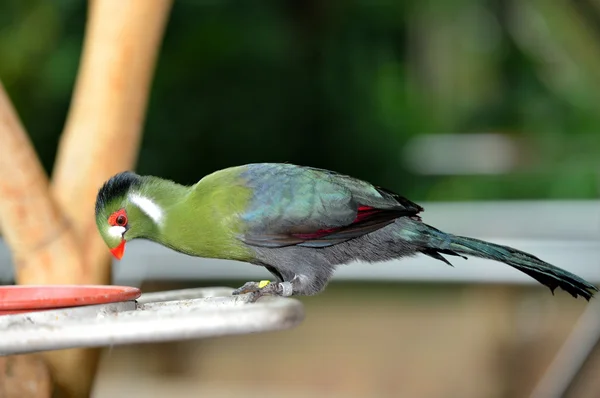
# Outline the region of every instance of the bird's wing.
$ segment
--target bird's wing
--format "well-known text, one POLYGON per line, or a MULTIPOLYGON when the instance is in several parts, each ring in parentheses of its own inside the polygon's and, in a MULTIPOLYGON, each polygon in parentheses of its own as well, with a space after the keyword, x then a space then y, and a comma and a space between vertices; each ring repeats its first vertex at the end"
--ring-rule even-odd
POLYGON ((241 239, 248 245, 268 247, 278 247, 294 245, 317 247, 330 246, 372 232, 389 224, 399 217, 408 216, 414 217, 423 209, 416 204, 387 190, 348 176, 326 170, 283 164, 258 164, 250 166, 244 174, 245 184, 253 190, 253 196, 247 209, 241 217, 247 227, 241 239))

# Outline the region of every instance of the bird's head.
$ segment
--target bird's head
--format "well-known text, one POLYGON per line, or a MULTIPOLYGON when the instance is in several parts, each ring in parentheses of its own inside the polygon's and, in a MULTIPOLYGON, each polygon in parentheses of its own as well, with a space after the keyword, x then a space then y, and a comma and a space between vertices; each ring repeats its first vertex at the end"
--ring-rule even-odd
POLYGON ((127 171, 115 175, 105 182, 98 192, 95 209, 96 223, 101 236, 115 258, 121 259, 124 253, 126 241, 150 235, 156 227, 156 221, 162 214, 161 209, 143 193, 144 189, 144 178, 132 172, 127 171))

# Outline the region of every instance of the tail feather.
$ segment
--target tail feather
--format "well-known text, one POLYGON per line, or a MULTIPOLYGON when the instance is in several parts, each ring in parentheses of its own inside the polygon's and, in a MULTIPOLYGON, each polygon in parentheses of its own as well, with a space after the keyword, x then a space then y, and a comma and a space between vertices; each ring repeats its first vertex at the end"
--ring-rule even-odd
MULTIPOLYGON (((599 289, 597 287, 574 274, 550 264, 532 255, 510 247, 494 244, 476 239, 446 234, 432 227, 422 224, 427 230, 421 231, 427 239, 424 243, 426 247, 422 252, 435 258, 443 257, 438 253, 457 255, 463 254, 502 262, 528 275, 550 289, 552 293, 559 287, 575 297, 581 296, 589 301, 599 289)), ((446 259, 442 260, 449 263, 446 259)))

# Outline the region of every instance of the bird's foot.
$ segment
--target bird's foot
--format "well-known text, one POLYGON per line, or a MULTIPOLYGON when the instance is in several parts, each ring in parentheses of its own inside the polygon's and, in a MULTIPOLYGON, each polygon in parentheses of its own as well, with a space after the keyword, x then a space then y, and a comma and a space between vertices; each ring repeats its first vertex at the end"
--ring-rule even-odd
POLYGON ((247 282, 242 286, 232 292, 232 295, 251 294, 250 302, 254 302, 264 295, 271 295, 287 297, 291 296, 293 292, 292 284, 289 282, 271 282, 267 280, 264 280, 260 282, 247 282))
POLYGON ((249 281, 251 282, 246 282, 244 285, 233 291, 232 295, 237 295, 249 293, 253 293, 258 291, 266 286, 270 284, 270 281, 265 281, 257 282, 249 281))

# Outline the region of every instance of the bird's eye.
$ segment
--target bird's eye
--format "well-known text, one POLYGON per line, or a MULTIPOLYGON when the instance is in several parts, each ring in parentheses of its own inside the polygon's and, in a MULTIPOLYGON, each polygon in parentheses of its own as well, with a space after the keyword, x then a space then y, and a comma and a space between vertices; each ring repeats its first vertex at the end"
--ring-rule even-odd
POLYGON ((114 226, 121 226, 123 227, 127 225, 128 221, 127 215, 125 209, 120 209, 112 214, 108 219, 108 221, 109 225, 114 226))

